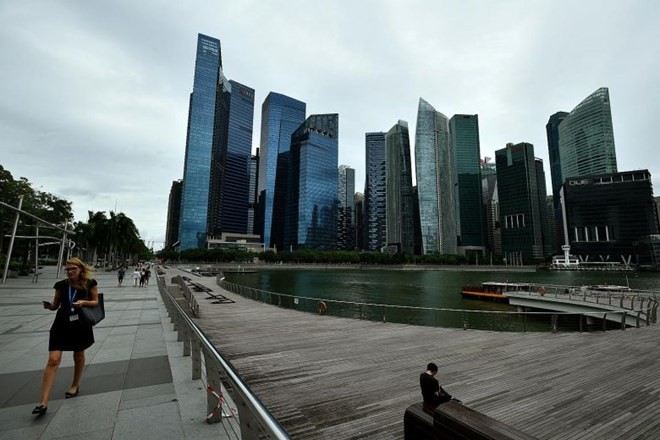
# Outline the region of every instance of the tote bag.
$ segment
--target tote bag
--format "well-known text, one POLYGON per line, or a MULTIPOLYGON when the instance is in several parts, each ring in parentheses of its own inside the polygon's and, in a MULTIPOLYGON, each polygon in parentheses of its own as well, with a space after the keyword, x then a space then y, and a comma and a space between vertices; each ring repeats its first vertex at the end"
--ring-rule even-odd
POLYGON ((80 307, 80 317, 82 321, 92 326, 103 320, 105 316, 103 293, 98 293, 98 304, 93 307, 80 307))

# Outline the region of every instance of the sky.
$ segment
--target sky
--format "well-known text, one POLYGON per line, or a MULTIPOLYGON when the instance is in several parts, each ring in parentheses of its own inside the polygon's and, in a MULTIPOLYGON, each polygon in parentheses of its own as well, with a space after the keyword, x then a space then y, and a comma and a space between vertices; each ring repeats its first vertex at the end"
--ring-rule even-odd
POLYGON ((619 171, 650 169, 655 187, 660 189, 660 165, 656 136, 660 104, 660 2, 652 0, 459 1, 427 0, 241 1, 82 0, 0 1, 0 164, 17 178, 26 177, 34 187, 72 202, 76 220, 86 221, 88 211, 122 212, 133 219, 143 239, 157 250, 164 244, 169 191, 173 180, 182 179, 189 97, 192 90, 197 33, 220 38, 225 76, 255 89, 254 151, 260 143, 261 105, 270 90, 307 102, 307 114, 339 113, 339 163, 356 169, 356 190, 362 192, 365 175, 364 133, 389 130, 398 120, 408 121, 413 153, 417 104, 421 97, 449 118, 455 114, 479 114, 481 157, 491 157, 509 142, 532 142, 537 157, 543 159, 550 193, 551 187, 545 126, 551 113, 569 111, 600 86, 609 88, 619 171))

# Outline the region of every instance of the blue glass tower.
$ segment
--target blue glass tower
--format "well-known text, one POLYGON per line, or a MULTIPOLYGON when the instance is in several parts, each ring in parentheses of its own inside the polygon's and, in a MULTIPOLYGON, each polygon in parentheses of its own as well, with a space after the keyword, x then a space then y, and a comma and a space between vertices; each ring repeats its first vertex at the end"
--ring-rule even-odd
POLYGON ((262 237, 265 246, 272 246, 273 210, 275 195, 275 185, 278 168, 278 154, 288 152, 291 144, 291 134, 305 121, 306 107, 305 103, 272 91, 266 98, 262 106, 261 132, 259 166, 259 174, 257 186, 258 196, 258 202, 257 215, 255 219, 255 229, 262 237))
POLYGON ((184 166, 179 241, 180 239, 180 250, 203 247, 206 240, 210 174, 216 98, 219 74, 222 67, 220 40, 200 34, 198 38, 193 87, 189 103, 189 113, 184 166))
POLYGON ((252 233, 248 226, 248 216, 250 204, 250 168, 252 141, 254 106, 254 89, 234 81, 228 81, 221 76, 216 108, 216 118, 211 168, 211 178, 209 198, 208 229, 209 234, 217 237, 224 233, 252 233))
POLYGON ((378 251, 386 245, 386 192, 385 143, 385 132, 371 132, 365 134, 365 149, 366 157, 365 164, 366 168, 365 197, 364 206, 365 204, 365 250, 378 251))
POLYGON ((294 248, 332 249, 336 247, 337 241, 338 147, 338 114, 323 114, 321 115, 311 115, 292 135, 288 162, 289 166, 286 201, 284 207, 284 249, 294 248))

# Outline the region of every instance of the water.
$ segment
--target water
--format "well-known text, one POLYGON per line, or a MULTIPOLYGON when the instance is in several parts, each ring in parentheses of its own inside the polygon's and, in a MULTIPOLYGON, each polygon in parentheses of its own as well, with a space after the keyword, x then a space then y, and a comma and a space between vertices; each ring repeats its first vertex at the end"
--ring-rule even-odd
POLYGON ((549 285, 571 285, 575 286, 595 284, 628 285, 633 289, 652 290, 660 290, 660 273, 643 273, 568 271, 559 272, 543 271, 533 273, 510 272, 433 271, 350 270, 263 270, 250 274, 226 274, 227 281, 263 290, 298 296, 368 303, 414 306, 419 307, 465 309, 501 309, 502 305, 488 302, 463 299, 461 295, 463 285, 477 285, 487 281, 526 282, 549 285))
MULTIPOLYGON (((660 273, 643 273, 567 271, 563 272, 505 272, 440 271, 350 270, 320 270, 280 269, 276 270, 262 270, 249 274, 231 273, 226 275, 226 281, 262 290, 315 299, 294 301, 283 297, 261 296, 262 301, 314 313, 319 300, 327 301, 329 308, 328 313, 336 316, 449 327, 518 331, 550 331, 552 315, 526 316, 480 313, 475 311, 500 311, 511 312, 517 309, 507 304, 463 298, 461 294, 463 285, 479 285, 486 281, 525 282, 546 285, 571 285, 575 286, 595 284, 628 285, 633 289, 660 290, 660 273), (447 312, 421 309, 417 310, 337 303, 331 301, 417 307, 433 309, 453 309, 474 310, 475 312, 447 312)), ((575 332, 579 327, 578 318, 565 316, 556 325, 575 332)))

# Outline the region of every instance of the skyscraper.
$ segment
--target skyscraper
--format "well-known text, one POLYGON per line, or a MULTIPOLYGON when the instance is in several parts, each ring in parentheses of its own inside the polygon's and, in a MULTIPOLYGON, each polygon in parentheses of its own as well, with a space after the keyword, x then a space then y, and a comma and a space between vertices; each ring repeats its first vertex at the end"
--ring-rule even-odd
POLYGON ((179 226, 181 207, 182 185, 182 180, 172 181, 172 184, 169 196, 167 221, 166 230, 166 236, 165 247, 171 246, 179 240, 179 226))
POLYGON ((482 200, 482 185, 480 171, 480 148, 478 115, 463 115, 459 114, 452 117, 449 122, 450 145, 451 145, 456 159, 455 163, 457 179, 456 204, 456 217, 459 253, 464 254, 468 252, 474 252, 483 253, 485 249, 484 226, 484 218, 482 200))
POLYGON ((353 250, 356 246, 356 227, 355 196, 355 170, 347 165, 341 165, 338 170, 338 213, 337 242, 337 248, 342 249, 353 250))
MULTIPOLYGON (((291 144, 288 156, 287 190, 285 199, 276 198, 274 210, 284 212, 284 239, 283 248, 288 249, 302 248, 323 249, 335 249, 337 242, 337 212, 338 172, 338 114, 321 114, 308 117, 291 136, 291 144)), ((276 187, 280 186, 280 177, 278 172, 276 187)))
POLYGON ((386 238, 388 247, 395 248, 401 253, 414 254, 414 209, 410 152, 409 132, 407 122, 401 120, 388 131, 385 138, 386 187, 386 238))
POLYGON ((385 132, 371 132, 365 134, 365 152, 366 156, 365 161, 366 170, 365 193, 365 222, 365 250, 374 251, 378 251, 386 245, 386 191, 385 142, 385 132))
POLYGON ((454 199, 455 171, 449 133, 448 121, 445 115, 437 111, 427 102, 420 97, 418 108, 415 149, 416 175, 421 233, 422 250, 423 254, 431 254, 436 253, 457 254, 457 240, 456 209, 454 199))
POLYGON ((221 73, 217 100, 210 179, 208 223, 207 230, 210 235, 218 237, 223 233, 237 233, 241 234, 252 233, 248 228, 248 215, 250 200, 250 166, 252 142, 254 104, 254 89, 233 81, 227 81, 221 73))
POLYGON ((561 163, 561 178, 564 180, 568 178, 607 173, 617 173, 617 165, 608 88, 600 88, 586 98, 571 111, 558 126, 559 143, 559 159, 561 163))
POLYGON ((560 111, 550 116, 548 123, 546 125, 546 129, 552 184, 553 206, 552 214, 554 227, 552 229, 552 234, 553 240, 552 245, 553 251, 558 252, 563 242, 563 232, 561 203, 560 192, 563 181, 561 167, 561 158, 559 148, 559 126, 564 120, 568 116, 567 112, 560 111))
MULTIPOLYGON (((259 166, 258 190, 258 219, 257 223, 258 233, 262 235, 263 241, 266 246, 272 246, 273 207, 275 195, 275 185, 278 166, 278 155, 289 151, 291 143, 291 134, 305 121, 306 107, 305 103, 275 92, 270 92, 262 106, 261 132, 259 166)), ((280 178, 286 178, 283 174, 280 178)))
POLYGON ((544 240, 548 235, 548 227, 545 221, 546 213, 546 200, 545 177, 542 160, 535 158, 533 145, 528 143, 520 143, 515 145, 507 144, 506 148, 496 151, 496 165, 503 255, 509 263, 516 262, 521 262, 523 258, 529 260, 541 260, 547 255, 549 250, 544 240))
POLYGON ((179 237, 181 250, 203 247, 206 241, 211 159, 215 113, 216 96, 219 76, 222 66, 220 40, 198 33, 197 51, 193 87, 193 91, 190 96, 188 125, 184 165, 180 229, 179 237))

